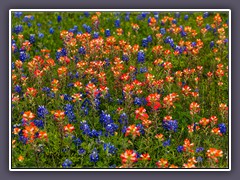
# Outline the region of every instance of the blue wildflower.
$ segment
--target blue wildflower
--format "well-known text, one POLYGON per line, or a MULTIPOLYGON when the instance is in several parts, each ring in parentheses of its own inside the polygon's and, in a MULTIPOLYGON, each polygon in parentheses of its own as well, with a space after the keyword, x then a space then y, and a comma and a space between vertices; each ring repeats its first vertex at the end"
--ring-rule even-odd
POLYGON ((200 156, 198 156, 196 160, 198 161, 196 162, 202 162, 203 160, 204 159, 200 156))
POLYGON ((177 150, 179 153, 183 152, 184 148, 183 146, 179 146, 178 145, 177 150))
POLYGON ((30 34, 29 42, 32 44, 35 43, 35 34, 30 34))
POLYGON ((57 19, 58 23, 62 21, 62 17, 59 15, 58 14, 57 19))
POLYGON ((23 33, 23 26, 22 25, 18 25, 14 27, 13 32, 17 34, 21 33, 22 31, 23 33))
POLYGON ((105 36, 107 37, 111 36, 111 33, 109 29, 106 29, 105 32, 105 36))
POLYGON ((76 146, 80 146, 82 142, 80 138, 76 138, 75 135, 72 139, 72 141, 75 145, 76 146))
POLYGON ((39 32, 38 35, 39 38, 43 38, 44 36, 44 34, 39 32))
POLYGON ((162 144, 164 147, 169 146, 170 146, 171 141, 170 140, 169 138, 168 140, 163 142, 162 144))
POLYGON ((214 41, 211 41, 210 44, 210 48, 213 48, 214 46, 214 41))
POLYGON ((78 53, 82 55, 86 54, 86 52, 85 48, 81 46, 78 51, 78 53))
POLYGON ((178 121, 176 120, 163 120, 163 125, 162 123, 163 128, 169 131, 173 131, 176 132, 178 127, 178 121))
POLYGON ((41 120, 36 120, 38 119, 34 120, 33 119, 34 124, 39 128, 44 128, 44 122, 41 120))
POLYGON ((52 34, 54 33, 54 29, 52 27, 49 29, 49 33, 52 34))
POLYGON ((219 124, 218 126, 220 130, 220 133, 225 134, 226 134, 227 128, 225 124, 223 123, 219 124))
POLYGON ((68 159, 66 159, 62 165, 63 168, 70 168, 72 164, 72 161, 68 159))
POLYGON ((144 63, 145 59, 145 53, 143 51, 139 51, 137 55, 138 64, 139 63, 144 63))
POLYGON ((142 41, 142 45, 143 47, 147 47, 148 46, 148 42, 147 38, 143 38, 142 41))
POLYGON ((203 15, 203 18, 207 18, 209 15, 208 11, 207 13, 206 11, 203 15))
POLYGON ((92 162, 96 163, 99 159, 99 155, 95 147, 94 149, 90 155, 90 162, 92 162))
POLYGON ((86 152, 86 150, 82 148, 81 147, 78 151, 78 154, 81 155, 85 154, 86 152))
POLYGON ((197 148, 196 149, 196 153, 198 153, 204 151, 204 148, 203 147, 199 147, 197 148))
POLYGON ((38 117, 42 118, 46 118, 44 117, 48 114, 48 110, 43 106, 39 106, 37 110, 37 113, 38 117))
POLYGON ((176 12, 175 14, 175 18, 180 18, 180 12, 176 12))
POLYGON ((114 21, 116 22, 114 24, 116 28, 119 28, 120 26, 120 20, 118 19, 114 21))
POLYGON ((15 92, 20 93, 21 93, 22 89, 21 86, 17 85, 15 87, 15 92))
POLYGON ((84 15, 87 17, 91 16, 90 15, 90 13, 88 12, 84 12, 84 15))
POLYGON ((113 145, 110 143, 105 143, 103 144, 104 148, 104 151, 107 151, 108 154, 113 154, 111 155, 116 154, 117 148, 113 145))
POLYGON ((23 13, 21 12, 14 12, 14 16, 17 18, 20 18, 21 17, 23 13))

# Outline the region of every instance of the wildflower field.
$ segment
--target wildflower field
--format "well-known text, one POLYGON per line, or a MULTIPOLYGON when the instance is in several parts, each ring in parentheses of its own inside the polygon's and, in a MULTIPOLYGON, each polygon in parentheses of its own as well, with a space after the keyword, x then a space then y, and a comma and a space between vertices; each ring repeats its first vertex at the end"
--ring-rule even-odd
POLYGON ((229 32, 228 25, 229 17, 228 12, 11 12, 11 96, 11 156, 12 168, 229 168, 229 163, 229 69, 229 32))

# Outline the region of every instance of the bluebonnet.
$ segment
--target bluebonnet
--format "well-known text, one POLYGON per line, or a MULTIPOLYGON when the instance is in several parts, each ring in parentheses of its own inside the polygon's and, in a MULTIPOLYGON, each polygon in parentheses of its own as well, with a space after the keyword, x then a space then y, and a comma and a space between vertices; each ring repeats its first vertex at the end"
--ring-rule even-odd
POLYGON ((111 135, 113 136, 115 131, 118 129, 118 125, 113 123, 110 123, 105 126, 106 132, 106 136, 111 135))
POLYGON ((128 123, 128 117, 126 113, 122 113, 119 118, 118 122, 121 124, 127 125, 128 123))
POLYGON ((111 36, 111 33, 109 29, 106 29, 105 32, 105 36, 107 37, 111 36))
POLYGON ((73 99, 70 95, 66 94, 63 94, 63 99, 66 101, 72 101, 73 99))
POLYGON ((82 142, 81 139, 74 136, 72 137, 72 141, 75 145, 76 146, 80 146, 82 142))
POLYGON ((42 120, 38 120, 37 119, 33 120, 34 124, 39 128, 44 128, 44 122, 42 120))
POLYGON ((38 36, 39 38, 43 38, 44 36, 44 34, 40 32, 39 31, 38 36))
POLYGON ((196 45, 196 42, 192 42, 191 45, 192 47, 196 47, 197 43, 196 45))
POLYGON ((90 162, 92 162, 96 163, 99 159, 99 155, 96 148, 94 148, 94 149, 90 155, 90 162))
POLYGON ((85 24, 83 24, 83 27, 87 33, 91 33, 92 30, 91 27, 85 24))
POLYGON ((208 31, 211 30, 211 27, 208 23, 205 27, 208 31))
POLYGON ((86 152, 86 150, 82 148, 81 147, 78 151, 78 154, 81 155, 85 154, 86 152))
POLYGON ((14 69, 15 67, 15 63, 13 61, 12 64, 11 68, 14 69))
POLYGON ((31 27, 33 25, 29 22, 27 23, 28 27, 31 27))
POLYGON ((169 146, 170 146, 171 141, 170 140, 169 138, 168 140, 167 140, 162 143, 164 147, 169 146))
POLYGON ((126 14, 125 19, 125 21, 129 21, 130 20, 130 16, 126 14))
POLYGON ((139 131, 142 135, 145 134, 144 127, 142 124, 137 124, 136 127, 139 128, 139 131))
POLYGON ((100 98, 101 97, 96 97, 98 98, 94 98, 94 106, 96 110, 99 110, 100 108, 100 103, 101 105, 100 98))
POLYGON ((37 26, 40 27, 41 27, 41 23, 37 23, 37 26))
POLYGON ((61 52, 57 51, 56 54, 56 59, 58 60, 61 56, 61 52))
POLYGON ((102 111, 100 115, 100 119, 99 119, 101 124, 105 126, 108 124, 113 123, 113 119, 111 118, 110 114, 108 114, 103 111, 102 111))
POLYGON ((35 34, 30 34, 29 42, 32 44, 35 43, 35 34))
POLYGON ((26 144, 28 140, 29 139, 23 136, 24 135, 19 135, 19 136, 18 140, 24 144, 26 144))
POLYGON ((17 54, 18 50, 17 45, 14 43, 13 42, 12 47, 15 49, 13 50, 15 54, 16 52, 17 54))
POLYGON ((196 162, 202 162, 203 160, 204 159, 200 156, 198 156, 196 160, 198 161, 196 162))
POLYGON ((44 117, 49 113, 47 109, 43 106, 39 106, 37 110, 37 113, 38 117, 42 118, 46 118, 44 117))
POLYGON ((34 20, 34 16, 29 16, 31 17, 27 16, 24 16, 23 21, 23 22, 27 22, 31 20, 34 20))
POLYGON ((198 153, 204 151, 204 148, 203 147, 199 147, 197 148, 196 149, 196 153, 198 153))
POLYGON ((49 87, 44 87, 43 86, 42 91, 45 92, 49 93, 51 90, 49 87))
POLYGON ((189 19, 189 15, 186 14, 184 17, 184 20, 188 20, 189 19))
POLYGON ((52 27, 49 29, 49 33, 52 34, 54 33, 54 29, 52 27))
POLYGON ((220 130, 220 133, 225 134, 226 134, 227 128, 225 124, 223 123, 219 124, 218 126, 220 130))
POLYGON ((84 135, 88 135, 91 131, 90 127, 89 126, 86 121, 82 121, 84 122, 80 122, 80 128, 83 132, 84 135))
POLYGON ((89 137, 98 137, 102 136, 102 131, 97 131, 94 129, 89 133, 89 137))
POLYGON ((119 28, 120 26, 120 20, 118 19, 114 21, 116 22, 114 24, 116 28, 119 28))
POLYGON ((180 18, 180 12, 176 12, 175 14, 175 18, 180 18))
POLYGON ((21 86, 17 85, 15 87, 15 92, 20 93, 21 93, 22 89, 21 86))
POLYGON ((209 15, 209 13, 208 12, 204 12, 203 17, 203 18, 207 18, 209 15))
POLYGON ((116 168, 116 165, 114 163, 113 165, 109 166, 109 168, 116 168))
POLYGON ((166 32, 165 28, 161 28, 160 31, 160 32, 163 36, 166 32))
POLYGON ((129 59, 128 55, 124 54, 123 53, 122 60, 127 62, 129 59))
POLYGON ((70 168, 72 164, 72 161, 68 159, 66 159, 62 165, 63 168, 70 168))
POLYGON ((210 48, 213 48, 214 46, 214 41, 211 41, 210 44, 210 48))
POLYGON ((173 19, 172 22, 173 24, 177 24, 177 20, 175 19, 173 19))
POLYGON ((145 59, 145 53, 144 52, 140 50, 137 55, 137 59, 138 63, 144 63, 145 59))
POLYGON ((22 32, 23 32, 23 26, 21 25, 16 25, 13 30, 14 33, 18 34, 22 32))
POLYGON ((90 13, 88 12, 84 12, 84 15, 87 17, 91 16, 90 15, 90 13))
POLYGON ((224 43, 228 43, 228 39, 226 39, 228 38, 224 39, 224 43))
POLYGON ((95 39, 99 37, 99 32, 94 32, 93 35, 94 40, 95 39))
POLYGON ((163 120, 163 125, 162 123, 163 128, 169 131, 173 131, 176 132, 178 127, 178 123, 177 120, 163 120))
POLYGON ((55 97, 55 93, 51 92, 50 92, 46 95, 49 97, 54 98, 55 97))
POLYGON ((116 154, 117 148, 113 145, 110 143, 105 143, 103 144, 104 148, 104 151, 107 151, 108 154, 113 154, 111 155, 116 154))
POLYGON ((143 47, 147 47, 148 46, 148 42, 147 38, 143 38, 142 41, 142 45, 143 47))
POLYGON ((152 42, 152 36, 150 35, 148 35, 147 39, 149 44, 150 43, 152 42))
POLYGON ((141 67, 140 69, 140 73, 144 73, 148 72, 147 67, 141 67))
POLYGON ((110 60, 107 58, 104 60, 105 64, 104 66, 107 67, 111 66, 110 65, 110 60))
POLYGON ((134 103, 135 105, 139 105, 139 106, 143 105, 142 98, 136 97, 134 99, 134 103))
POLYGON ((182 37, 188 36, 187 35, 187 33, 186 32, 182 30, 180 33, 182 37))
POLYGON ((23 13, 21 12, 14 12, 14 16, 17 18, 20 18, 21 17, 23 13))
POLYGON ((148 13, 146 12, 142 12, 141 14, 142 18, 146 18, 146 17, 148 13))
POLYGON ((125 134, 127 129, 126 125, 125 127, 124 125, 121 131, 124 135, 125 134))
POLYGON ((86 52, 85 48, 81 46, 78 51, 78 53, 82 55, 86 54, 86 52))
POLYGON ((114 135, 114 132, 118 129, 118 125, 116 124, 114 124, 113 120, 110 115, 111 114, 108 114, 103 111, 102 111, 100 115, 100 119, 99 120, 100 122, 104 127, 106 131, 106 136, 110 135, 114 135))
POLYGON ((20 51, 19 59, 23 62, 25 62, 26 58, 27 60, 27 55, 25 51, 20 51))
POLYGON ((60 22, 62 21, 62 18, 59 14, 57 17, 57 21, 60 22))
POLYGON ((183 152, 184 148, 183 146, 179 146, 178 145, 177 150, 179 153, 183 152))
POLYGON ((73 111, 74 109, 73 110, 73 105, 69 104, 66 104, 65 109, 64 107, 65 113, 67 116, 69 120, 69 123, 76 122, 76 117, 73 111))

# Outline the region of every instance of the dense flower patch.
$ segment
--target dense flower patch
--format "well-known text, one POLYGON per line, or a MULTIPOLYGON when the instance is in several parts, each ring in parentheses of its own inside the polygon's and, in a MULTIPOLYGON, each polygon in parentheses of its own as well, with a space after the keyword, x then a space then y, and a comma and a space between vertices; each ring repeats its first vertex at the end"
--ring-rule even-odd
POLYGON ((12 68, 12 120, 12 168, 19 168, 128 168, 228 168, 229 139, 228 84, 228 47, 228 14, 223 12, 169 12, 60 12, 31 13, 13 12, 12 17, 12 68))

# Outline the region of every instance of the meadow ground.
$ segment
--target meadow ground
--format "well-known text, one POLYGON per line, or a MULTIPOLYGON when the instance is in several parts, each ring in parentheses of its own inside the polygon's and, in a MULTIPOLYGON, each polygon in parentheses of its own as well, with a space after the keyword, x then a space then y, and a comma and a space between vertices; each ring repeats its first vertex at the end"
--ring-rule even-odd
POLYGON ((228 12, 12 12, 12 41, 11 45, 12 77, 12 117, 11 121, 12 137, 12 168, 165 168, 229 168, 229 114, 228 110, 229 96, 228 63, 229 59, 228 34, 228 12))

